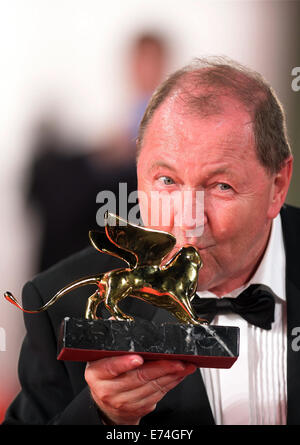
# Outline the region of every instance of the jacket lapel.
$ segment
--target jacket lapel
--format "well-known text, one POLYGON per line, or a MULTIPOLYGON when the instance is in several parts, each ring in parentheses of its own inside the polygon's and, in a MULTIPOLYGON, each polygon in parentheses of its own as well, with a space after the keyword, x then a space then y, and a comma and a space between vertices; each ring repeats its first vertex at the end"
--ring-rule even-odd
POLYGON ((286 290, 287 312, 287 424, 300 424, 300 412, 299 408, 300 392, 300 350, 298 351, 297 344, 300 345, 300 338, 298 342, 296 336, 299 336, 300 318, 300 266, 299 262, 300 240, 300 235, 299 231, 300 223, 300 210, 288 206, 284 206, 281 212, 282 222, 286 253, 286 290))

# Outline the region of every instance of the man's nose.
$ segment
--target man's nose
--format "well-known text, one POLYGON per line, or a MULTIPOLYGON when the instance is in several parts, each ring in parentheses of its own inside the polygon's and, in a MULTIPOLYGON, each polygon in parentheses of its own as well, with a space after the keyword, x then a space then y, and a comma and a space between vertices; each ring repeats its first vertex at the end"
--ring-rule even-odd
POLYGON ((204 191, 196 190, 185 190, 182 194, 181 198, 181 202, 177 209, 175 216, 175 225, 176 223, 176 219, 182 230, 191 231, 191 237, 194 233, 196 236, 200 236, 203 232, 204 226, 207 221, 204 206, 204 191))

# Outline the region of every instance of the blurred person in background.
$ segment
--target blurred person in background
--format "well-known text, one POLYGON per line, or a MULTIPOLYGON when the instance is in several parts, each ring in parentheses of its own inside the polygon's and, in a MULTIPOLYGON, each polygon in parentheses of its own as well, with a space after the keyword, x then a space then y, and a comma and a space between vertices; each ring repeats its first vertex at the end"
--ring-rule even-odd
POLYGON ((131 115, 132 124, 129 130, 129 139, 135 142, 138 134, 138 128, 152 94, 161 81, 165 74, 170 55, 165 39, 157 34, 145 33, 140 36, 134 41, 131 54, 129 59, 133 82, 136 89, 136 97, 132 108, 131 115))
POLYGON ((171 58, 171 50, 166 38, 157 32, 144 32, 132 38, 129 44, 126 69, 128 80, 128 87, 131 95, 126 116, 123 123, 119 123, 113 134, 109 134, 101 151, 101 160, 110 163, 115 166, 124 165, 135 165, 136 147, 136 141, 139 125, 151 96, 154 91, 166 74, 171 58))
MULTIPOLYGON (((168 51, 166 42, 159 34, 146 32, 134 37, 128 56, 129 72, 135 90, 132 109, 128 111, 129 118, 125 130, 122 122, 113 136, 104 141, 100 141, 98 147, 78 147, 76 143, 65 141, 59 134, 58 125, 53 118, 45 118, 39 123, 36 133, 36 145, 34 149, 35 154, 29 174, 30 180, 28 196, 29 203, 35 206, 41 225, 41 236, 37 270, 42 271, 69 255, 88 245, 88 230, 95 228, 102 222, 96 221, 96 214, 99 206, 96 202, 97 193, 105 190, 113 192, 118 202, 119 192, 119 183, 126 183, 128 195, 137 189, 135 158, 135 143, 139 123, 152 93, 161 80, 166 69, 168 58, 168 51)), ((129 203, 128 208, 134 205, 129 203)))

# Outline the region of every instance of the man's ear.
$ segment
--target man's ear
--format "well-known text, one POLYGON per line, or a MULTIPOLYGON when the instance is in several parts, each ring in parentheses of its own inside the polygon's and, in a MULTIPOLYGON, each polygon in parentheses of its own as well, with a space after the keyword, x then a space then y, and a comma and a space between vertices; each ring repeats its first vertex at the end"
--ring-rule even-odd
POLYGON ((273 175, 273 181, 271 193, 271 200, 268 213, 269 218, 272 219, 276 217, 280 211, 281 208, 285 201, 286 197, 289 187, 291 179, 293 167, 293 157, 291 156, 285 160, 282 167, 279 172, 273 175))

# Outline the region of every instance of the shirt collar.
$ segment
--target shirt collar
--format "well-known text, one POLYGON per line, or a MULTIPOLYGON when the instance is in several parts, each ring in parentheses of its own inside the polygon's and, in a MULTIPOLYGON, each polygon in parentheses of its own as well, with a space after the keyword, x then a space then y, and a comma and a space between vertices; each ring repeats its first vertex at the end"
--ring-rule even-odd
MULTIPOLYGON (((268 244, 263 257, 256 271, 250 280, 243 286, 223 296, 224 297, 228 297, 235 298, 244 290, 252 284, 262 284, 268 286, 279 299, 285 301, 286 297, 285 286, 285 265, 286 263, 281 218, 279 213, 278 216, 273 220, 268 244)), ((209 291, 196 292, 201 297, 209 298, 217 296, 209 291)))

